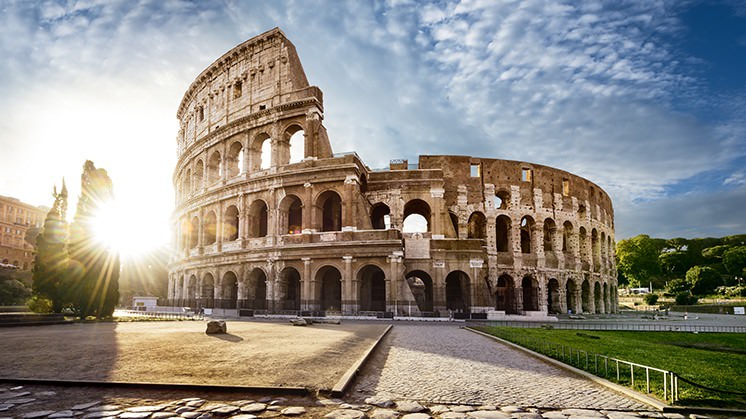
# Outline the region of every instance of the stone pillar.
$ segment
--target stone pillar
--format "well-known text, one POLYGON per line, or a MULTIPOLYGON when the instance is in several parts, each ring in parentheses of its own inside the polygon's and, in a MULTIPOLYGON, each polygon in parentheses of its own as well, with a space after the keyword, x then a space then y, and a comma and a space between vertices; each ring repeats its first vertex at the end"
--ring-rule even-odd
POLYGON ((389 265, 387 291, 391 297, 387 296, 387 311, 393 312, 397 316, 402 303, 403 293, 402 295, 404 278, 402 276, 402 259, 401 255, 393 254, 388 257, 389 265))
POLYGON ((341 226, 340 225, 342 231, 351 230, 355 230, 357 226, 355 210, 355 201, 354 196, 359 180, 356 175, 348 175, 344 182, 344 195, 342 203, 343 207, 341 226))
POLYGON ((302 217, 302 233, 312 233, 318 230, 314 224, 314 214, 315 206, 312 201, 313 199, 313 188, 311 182, 307 182, 303 185, 304 187, 304 197, 302 217))
POLYGON ((343 314, 351 314, 356 312, 357 310, 356 298, 354 296, 357 286, 356 281, 353 285, 352 270, 352 256, 343 256, 344 270, 342 274, 342 293, 341 310, 343 314))
POLYGON ((439 261, 433 261, 433 274, 432 278, 433 282, 433 310, 440 312, 441 317, 447 313, 447 307, 445 287, 445 262, 439 261))
POLYGON ((559 285, 558 292, 558 296, 559 300, 558 304, 560 313, 561 314, 567 313, 568 308, 567 307, 567 302, 566 289, 560 286, 559 285))
POLYGON ((514 286, 514 295, 516 312, 524 315, 523 300, 523 290, 520 278, 515 281, 514 286))
POLYGON ((267 309, 270 313, 275 312, 277 296, 276 295, 278 275, 276 271, 275 260, 271 258, 267 260, 267 270, 266 287, 267 309))
POLYGON ((301 305, 301 310, 308 311, 316 310, 315 303, 315 298, 314 294, 315 288, 311 288, 316 283, 311 277, 311 258, 300 258, 303 262, 302 286, 301 305))
POLYGON ((444 196, 445 190, 441 187, 431 187, 430 194, 431 192, 432 207, 430 216, 432 225, 430 227, 430 231, 433 239, 440 239, 445 237, 445 229, 442 224, 446 221, 442 217, 449 217, 445 209, 444 196))

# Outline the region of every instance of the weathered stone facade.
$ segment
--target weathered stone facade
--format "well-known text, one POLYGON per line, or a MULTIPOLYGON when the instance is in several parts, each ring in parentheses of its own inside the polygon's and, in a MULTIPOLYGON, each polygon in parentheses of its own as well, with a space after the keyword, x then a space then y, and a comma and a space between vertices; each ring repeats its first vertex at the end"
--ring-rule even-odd
POLYGON ((177 193, 174 230, 177 256, 169 268, 169 298, 175 306, 212 307, 236 314, 242 309, 272 313, 314 313, 352 315, 466 316, 498 318, 512 315, 537 316, 563 312, 613 312, 616 306, 613 209, 608 195, 592 182, 561 170, 524 162, 456 156, 422 156, 414 169, 405 161, 392 161, 389 170, 370 170, 355 153, 333 154, 323 123, 323 99, 320 89, 309 85, 294 47, 279 29, 274 29, 238 45, 204 70, 188 89, 179 108, 178 161, 173 178, 177 193), (421 232, 412 232, 404 225, 419 217, 421 232), (304 153, 293 158, 298 148, 304 153))

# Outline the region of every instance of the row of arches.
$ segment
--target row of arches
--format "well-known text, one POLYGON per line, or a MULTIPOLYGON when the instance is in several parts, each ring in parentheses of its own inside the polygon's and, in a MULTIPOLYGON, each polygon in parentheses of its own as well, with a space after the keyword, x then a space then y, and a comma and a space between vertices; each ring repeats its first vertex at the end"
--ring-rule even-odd
POLYGON ((222 180, 227 180, 242 175, 247 172, 255 172, 292 163, 300 162, 305 156, 305 131, 301 125, 294 123, 284 129, 283 133, 277 139, 273 139, 268 133, 262 132, 254 136, 247 146, 242 140, 236 139, 227 141, 223 147, 217 147, 207 151, 204 156, 197 157, 182 171, 182 175, 177 182, 177 190, 181 198, 188 196, 222 180))

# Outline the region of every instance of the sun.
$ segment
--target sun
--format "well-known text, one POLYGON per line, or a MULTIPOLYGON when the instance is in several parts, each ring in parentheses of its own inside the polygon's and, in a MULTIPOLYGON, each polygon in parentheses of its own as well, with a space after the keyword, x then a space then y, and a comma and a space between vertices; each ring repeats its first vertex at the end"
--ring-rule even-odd
POLYGON ((144 253, 152 248, 152 240, 148 240, 148 228, 147 223, 138 222, 137 214, 132 212, 132 209, 119 204, 113 200, 100 203, 91 221, 93 233, 95 240, 110 249, 119 253, 121 257, 134 256, 144 253))

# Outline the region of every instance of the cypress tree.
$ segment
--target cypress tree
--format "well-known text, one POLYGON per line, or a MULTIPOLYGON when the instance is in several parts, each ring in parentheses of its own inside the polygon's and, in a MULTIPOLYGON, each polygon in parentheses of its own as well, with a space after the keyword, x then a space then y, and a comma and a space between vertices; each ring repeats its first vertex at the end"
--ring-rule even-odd
POLYGON ((113 198, 113 189, 111 180, 104 169, 97 169, 92 161, 85 161, 81 178, 81 193, 73 223, 71 224, 69 249, 71 261, 68 271, 75 310, 80 317, 95 316, 102 319, 111 316, 119 298, 118 284, 120 265, 118 253, 107 248, 95 240, 93 229, 93 221, 100 206, 113 198))
POLYGON ((67 191, 64 180, 59 194, 55 186, 53 194, 55 201, 47 215, 42 230, 36 239, 37 249, 33 271, 32 293, 36 296, 45 298, 51 301, 53 312, 60 313, 67 303, 66 296, 66 281, 65 277, 69 258, 67 253, 66 242, 68 233, 66 219, 67 205, 67 191))

